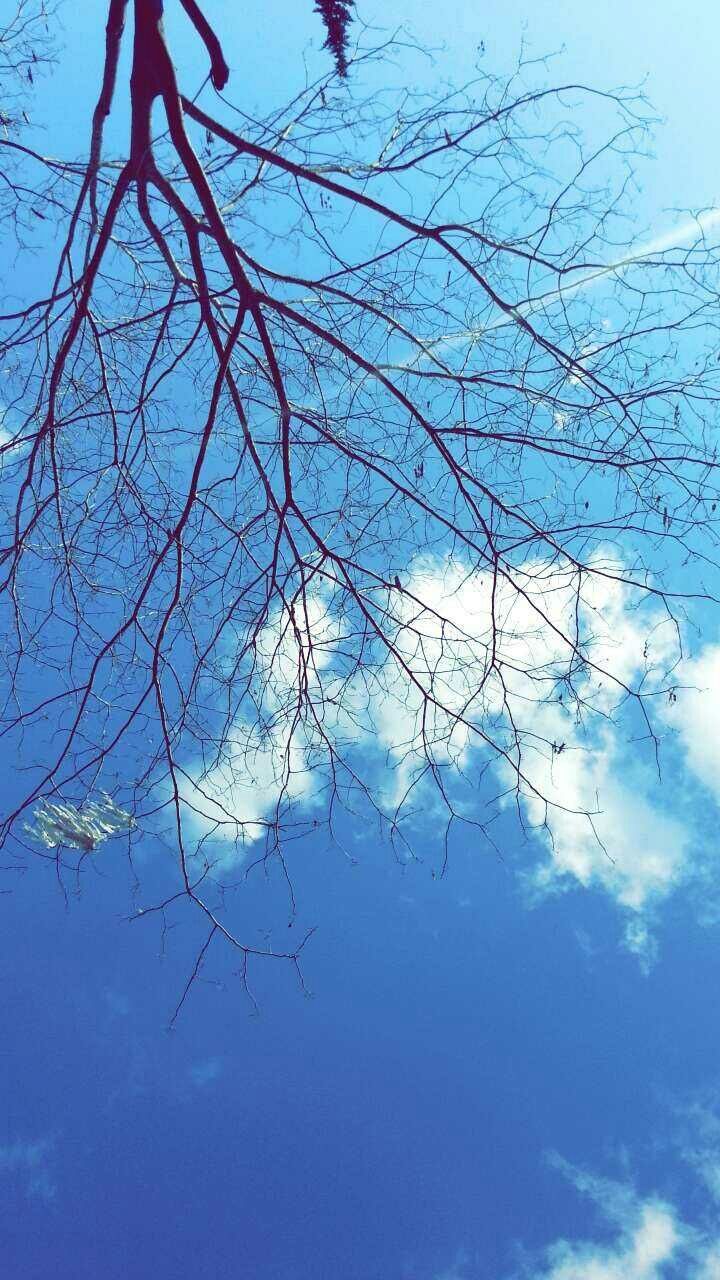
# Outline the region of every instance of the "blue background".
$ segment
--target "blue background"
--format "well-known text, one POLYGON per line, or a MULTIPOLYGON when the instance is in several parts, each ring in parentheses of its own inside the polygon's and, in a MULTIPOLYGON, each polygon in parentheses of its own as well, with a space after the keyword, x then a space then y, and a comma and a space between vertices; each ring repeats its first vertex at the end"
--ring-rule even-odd
MULTIPOLYGON (((458 842, 444 880, 432 879, 429 861, 401 869, 388 849, 364 844, 359 866, 311 840, 294 853, 303 918, 320 926, 306 953, 305 976, 313 996, 304 998, 286 965, 260 965, 250 973, 261 1013, 255 1017, 226 963, 208 963, 173 1031, 166 1029, 202 937, 189 917, 162 938, 159 920, 131 921, 126 868, 107 845, 78 897, 66 906, 51 873, 32 868, 0 900, 0 1038, 2 1274, 30 1279, 252 1277, 256 1280, 432 1280, 443 1275, 472 1280, 509 1276, 518 1262, 518 1241, 531 1252, 559 1236, 580 1236, 592 1230, 592 1211, 543 1159, 551 1148, 582 1164, 618 1174, 630 1150, 637 1184, 665 1192, 692 1209, 693 1188, 662 1136, 671 1126, 669 1101, 713 1086, 720 1041, 717 1016, 718 928, 698 925, 690 904, 676 897, 664 910, 659 961, 648 975, 619 947, 617 916, 606 899, 577 890, 528 908, 508 862, 470 840, 458 842)), ((367 20, 410 21, 422 39, 447 41, 436 70, 460 80, 471 72, 471 48, 484 38, 493 70, 511 66, 523 33, 537 55, 567 46, 558 64, 563 78, 637 84, 647 75, 646 92, 667 122, 658 129, 657 157, 634 200, 638 223, 661 233, 672 209, 712 205, 717 193, 716 61, 720 24, 707 3, 584 6, 514 2, 492 8, 446 0, 438 32, 438 5, 363 3, 367 20)), ((296 84, 301 50, 321 36, 309 1, 260 0, 240 6, 209 5, 229 34, 230 62, 257 110, 279 83, 296 84)), ((41 86, 37 117, 48 120, 47 150, 76 153, 98 77, 102 35, 86 5, 64 6, 64 55, 55 79, 41 86)), ((186 72, 199 82, 205 67, 171 10, 186 72)), ((508 816, 499 829, 500 846, 511 851, 517 834, 508 816)))

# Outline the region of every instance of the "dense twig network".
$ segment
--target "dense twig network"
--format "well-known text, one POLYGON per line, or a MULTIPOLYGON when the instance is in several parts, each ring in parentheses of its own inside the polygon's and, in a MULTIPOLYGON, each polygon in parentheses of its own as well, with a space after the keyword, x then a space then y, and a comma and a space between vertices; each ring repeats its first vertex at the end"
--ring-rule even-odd
MULTIPOLYGON (((475 83, 437 95, 384 93, 381 50, 356 51, 351 87, 325 76, 261 122, 184 94, 155 0, 135 0, 130 87, 118 83, 129 0, 109 0, 104 68, 84 164, 63 162, 36 151, 11 127, 3 145, 23 155, 23 185, 63 229, 56 269, 41 297, 3 308, 6 421, 0 447, 6 526, 0 550, 8 689, 1 726, 8 753, 32 746, 25 786, 2 828, 11 848, 29 852, 24 823, 38 806, 92 804, 104 789, 133 814, 129 843, 151 830, 171 841, 181 879, 161 909, 191 899, 210 929, 197 962, 222 938, 243 955, 272 954, 298 967, 302 947, 250 946, 233 922, 222 884, 235 852, 246 853, 244 871, 276 861, 296 912, 287 841, 336 821, 339 808, 375 816, 403 856, 412 856, 408 820, 429 782, 449 830, 458 817, 487 832, 483 811, 498 794, 515 798, 521 820, 549 823, 558 804, 547 779, 573 728, 630 700, 652 735, 651 699, 672 694, 670 647, 650 637, 673 610, 673 578, 693 550, 712 556, 717 463, 708 435, 716 398, 714 251, 704 239, 627 264, 618 243, 621 201, 645 127, 635 96, 537 84, 538 67, 523 62, 508 81, 479 72, 475 83), (612 593, 649 605, 643 675, 632 680, 599 637, 598 613, 612 593), (106 156, 106 119, 129 92, 129 146, 120 158, 106 156), (588 100, 613 120, 608 141, 582 137, 580 119, 588 100), (458 798, 466 782, 477 804, 458 798)), ((180 0, 210 60, 210 81, 217 92, 233 87, 222 41, 195 0, 180 0)), ((350 4, 319 4, 339 76, 345 76, 350 4)), ((35 850, 66 875, 94 854, 77 843, 35 850)))

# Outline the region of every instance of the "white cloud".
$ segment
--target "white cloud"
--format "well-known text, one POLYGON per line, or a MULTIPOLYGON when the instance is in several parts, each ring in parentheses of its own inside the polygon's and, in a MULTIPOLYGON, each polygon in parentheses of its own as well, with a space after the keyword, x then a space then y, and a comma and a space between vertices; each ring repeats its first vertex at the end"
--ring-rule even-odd
POLYGON ((322 673, 328 667, 339 632, 320 592, 309 592, 302 606, 276 614, 258 633, 254 653, 255 670, 251 687, 254 705, 230 727, 221 754, 203 768, 195 761, 181 790, 188 824, 196 838, 221 842, 225 847, 214 859, 230 863, 263 835, 276 810, 294 802, 314 803, 316 794, 319 732, 307 707, 317 692, 322 673), (301 696, 299 672, 307 685, 301 696))
POLYGON ((625 915, 624 944, 648 968, 656 957, 654 922, 659 905, 693 873, 696 833, 687 806, 676 803, 682 787, 661 788, 647 728, 629 689, 656 694, 659 727, 673 730, 686 766, 720 804, 720 740, 713 729, 720 720, 720 646, 710 647, 691 662, 678 663, 676 626, 643 593, 624 582, 621 565, 598 552, 589 571, 540 560, 528 561, 494 581, 490 572, 472 572, 461 559, 418 557, 403 577, 402 592, 386 590, 384 622, 395 654, 366 662, 351 680, 337 662, 341 627, 322 592, 309 593, 306 612, 283 612, 272 617, 257 637, 253 706, 231 726, 222 754, 201 769, 196 762, 183 793, 195 836, 212 840, 227 862, 262 837, 277 813, 293 805, 314 806, 328 773, 324 733, 345 752, 363 753, 358 772, 373 770, 383 804, 405 816, 418 812, 424 824, 445 813, 438 780, 459 813, 477 817, 479 772, 491 761, 506 807, 514 802, 544 857, 524 876, 529 892, 540 895, 574 885, 599 889, 611 896, 625 915), (670 673, 678 690, 676 703, 659 694, 670 673), (308 677, 304 700, 298 696, 298 671, 308 677), (313 702, 322 718, 322 731, 307 710, 313 702))
POLYGON ((707 1253, 698 1273, 698 1280, 720 1280, 720 1244, 710 1248, 707 1253))
MULTIPOLYGON (((690 848, 690 831, 663 805, 653 772, 653 757, 627 741, 639 731, 627 690, 642 685, 648 692, 659 686, 676 657, 674 630, 651 609, 638 608, 638 593, 618 579, 618 566, 597 559, 597 574, 578 575, 541 561, 529 562, 495 584, 489 572, 472 574, 457 561, 418 561, 406 579, 393 640, 397 658, 390 658, 378 674, 363 674, 363 689, 370 689, 368 712, 376 742, 388 752, 394 782, 386 798, 398 806, 409 793, 417 801, 418 779, 431 759, 440 771, 449 764, 469 774, 488 754, 487 735, 506 756, 496 755, 495 772, 508 791, 506 803, 518 798, 525 823, 532 828, 548 855, 530 877, 535 891, 546 892, 572 883, 603 888, 628 914, 626 945, 649 964, 655 947, 646 914, 675 888, 685 874, 690 848)), ((422 793, 424 810, 432 795, 428 787, 422 793)), ((444 776, 452 790, 452 770, 444 776)))
POLYGON ((666 1265, 675 1255, 681 1237, 673 1210, 660 1202, 649 1202, 639 1206, 617 1241, 607 1247, 589 1243, 559 1242, 550 1249, 549 1266, 537 1274, 545 1280, 660 1280, 660 1276, 667 1275, 666 1265))
POLYGON ((627 921, 624 936, 624 944, 627 949, 638 957, 643 971, 648 972, 656 960, 658 953, 658 945, 657 940, 650 931, 647 920, 636 916, 627 921))
POLYGON ((720 723, 720 645, 708 645, 694 658, 684 663, 678 675, 679 688, 675 694, 675 700, 664 707, 664 717, 676 732, 682 745, 686 764, 698 779, 711 793, 716 801, 720 802, 720 735, 717 728, 720 723))
MULTIPOLYGON (((627 1173, 620 1179, 605 1177, 573 1165, 555 1152, 548 1153, 547 1164, 562 1176, 575 1194, 592 1203, 598 1219, 596 1229, 583 1237, 571 1229, 537 1252, 529 1253, 521 1242, 514 1242, 514 1253, 521 1259, 509 1280, 720 1280, 720 1229, 718 1225, 718 1188, 708 1182, 704 1171, 709 1164, 720 1167, 720 1113, 711 1105, 696 1102, 674 1110, 678 1129, 663 1146, 665 1161, 664 1174, 670 1173, 675 1192, 672 1199, 654 1192, 641 1193, 627 1173), (680 1193, 682 1185, 672 1158, 673 1151, 690 1164, 698 1176, 698 1186, 680 1193)), ((434 1273, 434 1280, 478 1280, 486 1274, 482 1263, 461 1251, 449 1270, 434 1273)), ((567 1205, 568 1216, 572 1221, 574 1204, 567 1205)), ((627 1152, 623 1152, 622 1169, 628 1166, 627 1152)))
POLYGON ((19 447, 14 442, 16 433, 11 430, 8 425, 8 409, 0 403, 0 464, 2 459, 7 457, 19 447))
MULTIPOLYGON (((643 793, 642 771, 636 771, 618 729, 605 729, 579 746, 571 742, 560 761, 552 762, 547 755, 536 761, 530 775, 535 786, 559 806, 548 818, 548 828, 543 837, 552 854, 535 876, 537 886, 548 888, 557 877, 572 877, 584 886, 599 885, 613 896, 621 907, 639 913, 654 901, 667 895, 682 875, 690 839, 684 827, 643 793)), ((648 935, 634 919, 628 924, 627 943, 631 950, 643 949, 648 935)), ((546 806, 534 795, 524 796, 530 816, 539 824, 546 819, 546 806)))
POLYGON ((575 1168, 556 1156, 550 1162, 566 1176, 577 1192, 593 1201, 605 1225, 605 1237, 602 1241, 567 1238, 557 1240, 546 1249, 541 1262, 523 1274, 533 1280, 680 1280, 719 1280, 720 1238, 689 1222, 680 1207, 656 1195, 639 1196, 631 1184, 613 1181, 575 1168))

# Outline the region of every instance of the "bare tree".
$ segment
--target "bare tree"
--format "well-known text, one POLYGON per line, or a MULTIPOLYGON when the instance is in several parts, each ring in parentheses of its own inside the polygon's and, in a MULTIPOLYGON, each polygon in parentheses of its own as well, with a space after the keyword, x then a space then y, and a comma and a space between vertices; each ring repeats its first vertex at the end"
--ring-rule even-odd
POLYGON ((36 81, 52 67, 55 48, 52 31, 54 6, 42 0, 17 0, 0 23, 0 84, 2 95, 0 106, 0 153, 2 160, 0 175, 0 221, 5 233, 11 228, 24 239, 27 228, 45 220, 46 212, 38 202, 36 185, 26 171, 26 162, 34 154, 28 138, 33 129, 31 104, 36 81))
MULTIPOLYGON (((266 953, 298 967, 306 934, 292 947, 250 946, 227 892, 228 878, 277 863, 295 916, 291 841, 326 826, 339 841, 337 810, 377 821, 401 857, 412 857, 413 813, 432 807, 443 872, 449 830, 460 819, 485 836, 498 806, 514 799, 520 821, 549 826, 563 807, 591 823, 594 816, 553 791, 552 770, 587 721, 629 708, 655 744, 653 703, 673 696, 674 624, 684 596, 711 592, 717 483, 712 428, 717 390, 715 254, 701 223, 685 247, 634 254, 623 248, 625 201, 648 121, 636 95, 544 83, 545 67, 523 60, 510 80, 479 71, 474 83, 434 94, 383 89, 383 67, 394 46, 365 49, 348 4, 320 5, 336 66, 262 121, 182 91, 155 0, 136 0, 130 85, 117 81, 128 0, 109 0, 104 70, 83 164, 34 155, 26 163, 40 167, 63 229, 56 270, 42 297, 5 308, 2 583, 6 691, 1 726, 6 752, 23 760, 25 784, 2 827, 10 856, 48 858, 63 883, 80 873, 102 840, 126 830, 128 855, 147 831, 165 835, 175 854, 163 915, 188 899, 208 924, 188 991, 211 944, 224 938, 243 960, 266 953), (644 648, 639 674, 614 654, 608 601, 620 594, 635 608, 644 648), (111 107, 125 103, 130 124, 126 153, 107 157, 103 134, 111 107), (347 82, 345 48, 351 29, 358 37, 347 82), (703 569, 690 584, 685 565, 696 554, 703 569)), ((211 85, 219 94, 232 80, 221 40, 196 0, 180 0, 209 59, 211 85)))

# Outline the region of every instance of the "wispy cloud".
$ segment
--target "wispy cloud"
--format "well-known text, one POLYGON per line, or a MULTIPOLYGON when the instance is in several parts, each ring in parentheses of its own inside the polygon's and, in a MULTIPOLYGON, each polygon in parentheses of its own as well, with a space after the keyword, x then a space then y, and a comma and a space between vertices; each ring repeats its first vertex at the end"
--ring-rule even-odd
MULTIPOLYGON (((720 1117, 715 1105, 707 1101, 673 1108, 672 1132, 662 1146, 664 1182, 670 1173, 673 1196, 640 1190, 627 1170, 631 1159, 624 1150, 622 1177, 608 1177, 574 1165, 553 1151, 546 1156, 547 1165, 563 1178, 573 1195, 567 1206, 567 1218, 572 1222, 577 1196, 591 1203, 597 1218, 596 1231, 582 1236, 571 1229, 536 1252, 529 1252, 521 1240, 511 1246, 520 1260, 502 1280, 720 1280, 720 1231, 717 1211, 720 1200, 720 1187, 715 1180, 715 1171, 720 1169, 720 1117), (694 1169, 698 1183, 690 1188, 677 1175, 677 1155, 694 1169)), ((433 1280, 481 1280, 486 1275, 483 1263, 461 1250, 450 1268, 433 1273, 433 1280)))
POLYGON ((224 1070, 222 1059, 213 1057, 201 1061, 191 1066, 189 1073, 192 1084, 197 1088, 202 1089, 218 1080, 224 1070))
POLYGON ((678 1152, 687 1165, 691 1167, 713 1201, 716 1213, 720 1205, 720 1111, 717 1094, 697 1097, 674 1108, 675 1144, 678 1152))
MULTIPOLYGON (((632 1183, 601 1177, 572 1165, 555 1155, 549 1161, 568 1181, 577 1193, 593 1202, 604 1228, 602 1240, 578 1239, 570 1235, 554 1241, 535 1262, 529 1262, 521 1272, 523 1280, 674 1280, 681 1276, 686 1280, 717 1280, 720 1276, 720 1235, 714 1227, 707 1228, 704 1222, 691 1221, 687 1213, 677 1204, 655 1194, 641 1195, 632 1183)), ((517 1272, 513 1280, 521 1280, 517 1272)))
POLYGON ((56 1187, 50 1166, 50 1158, 54 1143, 52 1138, 31 1140, 19 1139, 0 1148, 0 1177, 6 1175, 18 1178, 27 1196, 48 1201, 56 1196, 56 1187))
POLYGON ((131 1010, 131 1003, 127 996, 123 993, 107 986, 103 992, 103 997, 109 1012, 114 1017, 118 1017, 123 1018, 127 1017, 131 1010))
POLYGON ((409 370, 454 349, 464 349, 488 334, 513 325, 536 314, 551 310, 556 303, 566 304, 574 295, 588 292, 610 278, 617 278, 675 248, 681 250, 701 241, 720 226, 720 209, 712 208, 687 218, 676 226, 651 237, 618 258, 587 270, 579 269, 575 274, 564 276, 561 283, 532 298, 520 302, 509 311, 503 310, 483 324, 443 335, 439 338, 422 340, 422 349, 408 354, 407 358, 398 362, 379 366, 383 370, 409 370))

